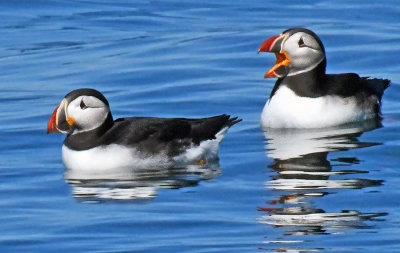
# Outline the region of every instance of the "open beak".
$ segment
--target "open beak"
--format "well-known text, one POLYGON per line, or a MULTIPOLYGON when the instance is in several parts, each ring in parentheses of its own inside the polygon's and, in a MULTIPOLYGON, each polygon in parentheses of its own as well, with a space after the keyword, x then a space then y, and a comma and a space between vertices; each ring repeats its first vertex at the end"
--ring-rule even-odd
POLYGON ((276 77, 280 78, 285 76, 287 74, 288 70, 287 66, 290 64, 290 59, 288 55, 282 48, 283 42, 285 41, 286 37, 285 35, 278 35, 280 36, 275 36, 270 38, 263 43, 260 47, 258 51, 258 53, 263 52, 274 52, 276 56, 276 62, 274 66, 264 75, 265 78, 276 77))
POLYGON ((67 111, 68 105, 68 101, 64 98, 61 103, 56 108, 52 114, 49 121, 47 125, 47 133, 63 133, 68 134, 72 132, 75 124, 75 122, 74 118, 68 116, 67 111))

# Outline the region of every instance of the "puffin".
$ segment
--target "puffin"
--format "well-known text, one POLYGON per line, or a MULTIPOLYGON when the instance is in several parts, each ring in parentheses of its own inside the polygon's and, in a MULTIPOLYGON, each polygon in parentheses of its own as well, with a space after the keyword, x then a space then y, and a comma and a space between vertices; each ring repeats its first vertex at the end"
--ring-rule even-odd
POLYGON ((263 129, 268 128, 321 128, 349 124, 366 120, 381 118, 381 100, 385 89, 389 87, 391 80, 365 77, 360 77, 357 73, 326 74, 326 58, 324 45, 318 36, 313 32, 304 28, 292 28, 282 32, 280 35, 269 38, 260 46, 258 52, 274 52, 276 57, 276 64, 265 74, 264 78, 278 78, 273 88, 269 98, 263 109, 261 117, 261 125, 263 129))
POLYGON ((210 161, 218 159, 217 153, 219 145, 228 129, 242 120, 237 117, 231 117, 225 114, 213 117, 193 119, 179 118, 132 117, 113 119, 109 103, 103 94, 93 88, 76 89, 67 94, 51 115, 47 125, 47 133, 62 133, 66 135, 62 148, 62 159, 66 168, 70 170, 98 173, 107 172, 121 169, 178 167, 188 165, 206 165, 210 161))

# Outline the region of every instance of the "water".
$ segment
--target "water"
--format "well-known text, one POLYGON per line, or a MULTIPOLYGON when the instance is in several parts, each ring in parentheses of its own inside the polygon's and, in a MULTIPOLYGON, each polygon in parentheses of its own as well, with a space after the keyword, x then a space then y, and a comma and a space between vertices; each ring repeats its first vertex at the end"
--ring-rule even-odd
POLYGON ((282 2, 180 1, 39 1, 4 1, 0 3, 0 123, 0 252, 323 252, 400 252, 399 147, 400 111, 398 106, 400 54, 400 8, 396 0, 369 4, 364 1, 288 1, 282 2), (126 177, 105 180, 75 179, 66 172, 61 162, 62 135, 45 135, 46 125, 51 113, 68 91, 83 87, 91 87, 102 91, 109 100, 114 116, 203 117, 226 113, 241 117, 244 121, 231 128, 221 146, 219 164, 209 168, 178 168, 169 170, 139 171, 126 177), (329 73, 356 72, 361 75, 392 79, 392 84, 384 97, 382 127, 375 123, 316 131, 271 131, 264 133, 259 127, 260 113, 275 80, 262 78, 274 61, 273 55, 255 53, 264 40, 294 25, 307 27, 319 34, 326 47, 329 73))

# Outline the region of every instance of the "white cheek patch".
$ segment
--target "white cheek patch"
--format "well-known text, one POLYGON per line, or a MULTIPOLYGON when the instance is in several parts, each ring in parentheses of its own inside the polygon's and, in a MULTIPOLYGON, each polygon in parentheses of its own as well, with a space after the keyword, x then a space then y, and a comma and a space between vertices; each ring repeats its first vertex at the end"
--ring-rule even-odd
POLYGON ((324 60, 325 56, 321 48, 318 43, 314 38, 309 35, 305 33, 299 32, 289 37, 284 43, 283 50, 287 52, 290 58, 289 72, 287 76, 291 76, 310 71, 316 67, 324 60), (299 42, 300 38, 304 41, 304 46, 300 47, 299 42))
POLYGON ((292 57, 291 58, 291 64, 289 70, 288 76, 291 76, 303 73, 310 71, 318 66, 324 59, 324 55, 320 54, 318 52, 314 54, 309 54, 309 51, 314 50, 309 48, 305 54, 294 55, 296 56, 292 57))
POLYGON ((88 108, 77 114, 75 118, 77 126, 77 130, 82 132, 83 131, 87 131, 92 130, 100 126, 105 120, 108 114, 107 110, 104 109, 106 108, 88 108))
POLYGON ((74 118, 75 122, 75 128, 74 133, 89 131, 94 129, 98 127, 105 121, 107 117, 109 112, 109 108, 101 101, 96 98, 87 96, 80 96, 72 101, 68 106, 67 110, 68 116, 74 118), (83 100, 87 107, 83 109, 80 105, 83 100))

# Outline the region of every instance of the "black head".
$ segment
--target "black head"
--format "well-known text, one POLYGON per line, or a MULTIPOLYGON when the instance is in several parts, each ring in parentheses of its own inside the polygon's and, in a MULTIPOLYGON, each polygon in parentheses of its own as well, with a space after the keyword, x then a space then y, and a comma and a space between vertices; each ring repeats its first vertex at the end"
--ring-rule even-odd
POLYGON ((325 71, 326 60, 324 47, 318 36, 313 32, 304 28, 292 28, 284 31, 281 35, 272 37, 264 42, 260 47, 259 52, 274 52, 277 58, 276 64, 266 73, 265 77, 275 77, 282 78, 286 76, 293 76, 310 71, 323 64, 323 71, 325 71))
POLYGON ((77 89, 67 94, 58 107, 54 111, 48 123, 47 133, 57 133, 74 134, 89 131, 99 127, 107 120, 112 119, 108 101, 99 91, 92 89, 77 89))

